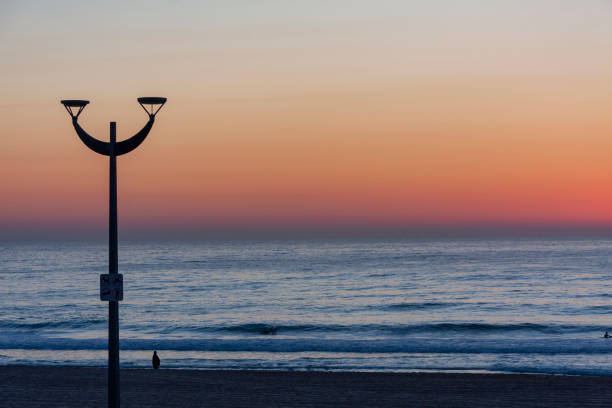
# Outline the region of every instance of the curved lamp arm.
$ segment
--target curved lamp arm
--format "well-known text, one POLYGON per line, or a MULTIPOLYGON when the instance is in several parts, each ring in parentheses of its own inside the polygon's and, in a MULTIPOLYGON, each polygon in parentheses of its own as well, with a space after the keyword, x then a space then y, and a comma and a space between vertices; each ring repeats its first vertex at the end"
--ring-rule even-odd
POLYGON ((72 121, 73 125, 77 134, 84 144, 92 150, 100 154, 110 156, 110 143, 101 141, 94 138, 87 133, 77 122, 78 118, 73 116, 72 121))
POLYGON ((130 138, 120 142, 116 143, 115 148, 115 153, 117 156, 125 154, 130 152, 139 146, 145 139, 149 133, 154 123, 155 118, 155 114, 149 114, 149 121, 145 125, 140 131, 130 138))
MULTIPOLYGON (((122 155, 130 152, 140 145, 145 139, 149 133, 153 125, 156 116, 150 113, 149 120, 140 131, 130 138, 115 144, 114 152, 116 156, 122 155)), ((77 134, 86 146, 97 153, 108 156, 110 155, 110 143, 98 140, 88 134, 77 122, 78 118, 73 116, 72 121, 73 125, 77 134)))

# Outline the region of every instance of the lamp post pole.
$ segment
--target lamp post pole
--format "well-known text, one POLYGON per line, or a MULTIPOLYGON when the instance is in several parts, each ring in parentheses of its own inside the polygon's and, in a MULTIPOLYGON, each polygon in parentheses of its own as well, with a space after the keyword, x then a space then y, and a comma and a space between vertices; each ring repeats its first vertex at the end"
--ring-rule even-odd
POLYGON ((116 162, 117 156, 128 153, 140 145, 148 135, 154 123, 155 116, 166 102, 166 98, 156 97, 142 97, 137 100, 149 115, 149 121, 137 134, 126 140, 120 142, 116 142, 116 122, 110 122, 110 142, 103 142, 92 137, 78 124, 78 117, 89 102, 84 100, 62 100, 61 102, 72 118, 73 126, 79 137, 87 147, 99 154, 109 156, 109 274, 100 276, 100 296, 101 300, 109 301, 108 350, 108 389, 107 400, 109 408, 120 408, 119 320, 119 301, 123 299, 123 277, 118 272, 118 233, 117 210, 117 175, 116 162))
MULTIPOLYGON (((109 408, 120 408, 120 403, 119 338, 119 304, 118 300, 109 300, 108 350, 108 403, 109 408)), ((117 210, 117 177, 115 148, 116 144, 116 122, 110 122, 109 168, 109 275, 118 274, 118 233, 117 210)))

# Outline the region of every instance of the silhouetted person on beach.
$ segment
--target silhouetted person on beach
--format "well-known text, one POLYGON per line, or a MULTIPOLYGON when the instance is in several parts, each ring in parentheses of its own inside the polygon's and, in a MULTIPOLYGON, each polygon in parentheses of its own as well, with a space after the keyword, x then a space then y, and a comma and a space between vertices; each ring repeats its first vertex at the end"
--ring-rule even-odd
POLYGON ((154 369, 158 369, 160 365, 160 360, 157 354, 157 351, 154 351, 152 358, 152 364, 154 369))
POLYGON ((605 338, 609 338, 611 337, 608 332, 609 331, 606 331, 603 337, 605 338))

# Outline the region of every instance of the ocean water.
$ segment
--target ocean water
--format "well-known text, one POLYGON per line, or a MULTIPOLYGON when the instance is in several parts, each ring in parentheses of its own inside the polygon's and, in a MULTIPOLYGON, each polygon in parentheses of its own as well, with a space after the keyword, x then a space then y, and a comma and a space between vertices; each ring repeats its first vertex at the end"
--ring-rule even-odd
MULTIPOLYGON (((433 240, 355 240, 184 242, 119 242, 119 268, 124 277, 125 299, 120 304, 121 366, 126 367, 149 367, 152 351, 157 349, 164 368, 409 371, 527 372, 538 373, 612 375, 612 339, 601 338, 605 330, 612 330, 612 239, 485 239, 433 240)), ((107 354, 107 303, 99 300, 99 274, 107 272, 107 246, 102 243, 0 243, 0 364, 105 366, 107 354)))

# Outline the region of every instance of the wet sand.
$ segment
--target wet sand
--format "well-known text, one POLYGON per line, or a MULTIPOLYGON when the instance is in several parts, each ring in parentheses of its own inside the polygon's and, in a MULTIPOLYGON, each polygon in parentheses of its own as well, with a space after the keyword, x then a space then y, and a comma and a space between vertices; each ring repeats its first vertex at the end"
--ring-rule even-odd
MULTIPOLYGON (((162 370, 132 369, 121 372, 121 401, 123 407, 366 407, 595 407, 612 407, 612 377, 485 374, 398 373, 238 371, 162 370)), ((36 367, 4 366, 0 369, 0 406, 5 407, 106 407, 106 369, 77 367, 36 367)))

